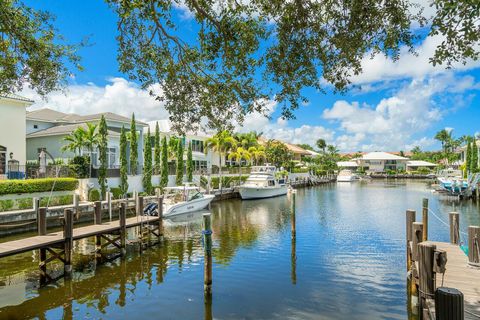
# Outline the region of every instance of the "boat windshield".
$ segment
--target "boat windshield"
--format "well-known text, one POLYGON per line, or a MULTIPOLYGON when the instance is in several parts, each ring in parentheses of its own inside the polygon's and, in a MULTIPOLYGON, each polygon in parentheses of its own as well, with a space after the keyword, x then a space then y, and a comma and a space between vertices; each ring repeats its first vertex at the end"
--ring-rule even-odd
POLYGON ((189 193, 188 201, 190 201, 203 198, 203 194, 201 192, 197 191, 193 191, 189 193))

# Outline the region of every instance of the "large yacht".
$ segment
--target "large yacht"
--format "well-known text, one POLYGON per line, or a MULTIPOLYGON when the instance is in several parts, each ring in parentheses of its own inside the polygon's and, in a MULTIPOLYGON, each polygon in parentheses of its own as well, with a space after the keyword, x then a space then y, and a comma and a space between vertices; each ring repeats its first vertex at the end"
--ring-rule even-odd
POLYGON ((244 184, 239 187, 239 192, 242 199, 253 199, 266 198, 284 195, 287 194, 288 189, 286 183, 286 178, 276 178, 277 171, 276 166, 266 165, 264 166, 253 166, 250 175, 244 184))

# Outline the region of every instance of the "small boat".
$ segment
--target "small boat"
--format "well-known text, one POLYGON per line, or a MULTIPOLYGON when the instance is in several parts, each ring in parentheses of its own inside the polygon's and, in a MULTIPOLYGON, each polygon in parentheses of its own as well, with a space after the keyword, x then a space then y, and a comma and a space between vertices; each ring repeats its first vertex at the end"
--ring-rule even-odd
POLYGON ((354 181, 359 180, 359 177, 350 170, 349 170, 343 169, 345 170, 341 170, 337 176, 337 182, 350 182, 354 181))
POLYGON ((253 166, 250 174, 246 181, 239 188, 239 192, 242 199, 255 199, 275 197, 287 194, 288 189, 285 177, 277 179, 276 175, 278 174, 276 167, 268 164, 264 166, 253 166))
POLYGON ((463 172, 460 170, 456 170, 449 168, 440 171, 437 178, 440 188, 448 191, 451 193, 459 194, 465 191, 469 186, 467 181, 463 177, 463 172))
MULTIPOLYGON (((208 207, 215 196, 201 193, 199 187, 187 185, 188 186, 168 187, 164 189, 164 211, 163 216, 167 218, 182 214, 200 211, 208 207)), ((148 215, 157 215, 157 207, 156 203, 153 203, 144 208, 144 213, 148 215)))

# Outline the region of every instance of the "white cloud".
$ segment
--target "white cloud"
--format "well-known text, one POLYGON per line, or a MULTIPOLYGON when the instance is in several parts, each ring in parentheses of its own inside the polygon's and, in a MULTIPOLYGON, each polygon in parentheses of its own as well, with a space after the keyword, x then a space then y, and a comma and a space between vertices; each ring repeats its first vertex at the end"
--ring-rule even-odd
POLYGON ((448 93, 457 92, 462 93, 477 86, 473 83, 449 73, 442 75, 435 76, 422 80, 416 79, 407 84, 395 94, 382 100, 374 106, 341 100, 335 102, 331 108, 323 110, 323 118, 329 120, 338 125, 344 134, 337 137, 336 142, 342 150, 354 151, 361 150, 367 151, 380 150, 410 150, 413 145, 419 145, 423 147, 431 146, 434 141, 424 138, 415 140, 415 136, 425 131, 441 120, 444 114, 450 112, 448 105, 453 100, 462 99, 461 95, 448 96, 448 93), (466 85, 458 83, 471 83, 470 87, 466 85))
MULTIPOLYGON (((135 112, 136 118, 143 121, 148 121, 168 118, 168 114, 161 102, 157 101, 145 90, 141 89, 138 85, 123 78, 111 78, 106 86, 100 86, 90 83, 83 85, 71 85, 66 88, 66 92, 54 92, 48 95, 47 100, 44 100, 33 91, 27 88, 20 94, 32 99, 36 102, 29 110, 44 108, 48 108, 67 113, 88 114, 92 114, 104 112, 113 112, 124 116, 129 117, 135 112)), ((153 85, 150 89, 159 94, 162 92, 159 85, 153 85)))

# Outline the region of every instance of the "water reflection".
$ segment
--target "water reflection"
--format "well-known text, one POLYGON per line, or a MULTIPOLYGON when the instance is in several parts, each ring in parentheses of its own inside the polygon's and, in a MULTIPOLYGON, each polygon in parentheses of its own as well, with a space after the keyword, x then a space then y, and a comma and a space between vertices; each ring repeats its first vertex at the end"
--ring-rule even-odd
MULTIPOLYGON (((212 205, 213 255, 213 295, 203 295, 203 272, 202 213, 180 216, 165 221, 165 242, 142 251, 133 240, 138 230, 130 230, 130 242, 125 260, 117 259, 97 265, 94 258, 95 239, 75 242, 74 271, 72 280, 63 280, 43 288, 38 287, 37 253, 28 253, 1 260, 0 274, 0 318, 75 319, 79 318, 112 319, 137 318, 141 311, 142 317, 190 319, 242 319, 246 318, 279 319, 290 318, 317 319, 321 317, 327 319, 351 318, 362 319, 405 319, 412 308, 406 293, 409 287, 406 281, 404 229, 405 208, 420 209, 422 197, 429 197, 432 210, 447 218, 454 204, 440 200, 430 193, 425 184, 420 182, 375 182, 332 185, 298 191, 294 217, 289 197, 249 201, 234 200, 212 205)), ((464 228, 470 223, 479 223, 478 204, 456 203, 455 208, 461 212, 461 223, 464 228)), ((448 241, 448 230, 433 218, 429 226, 431 239, 448 241)))

